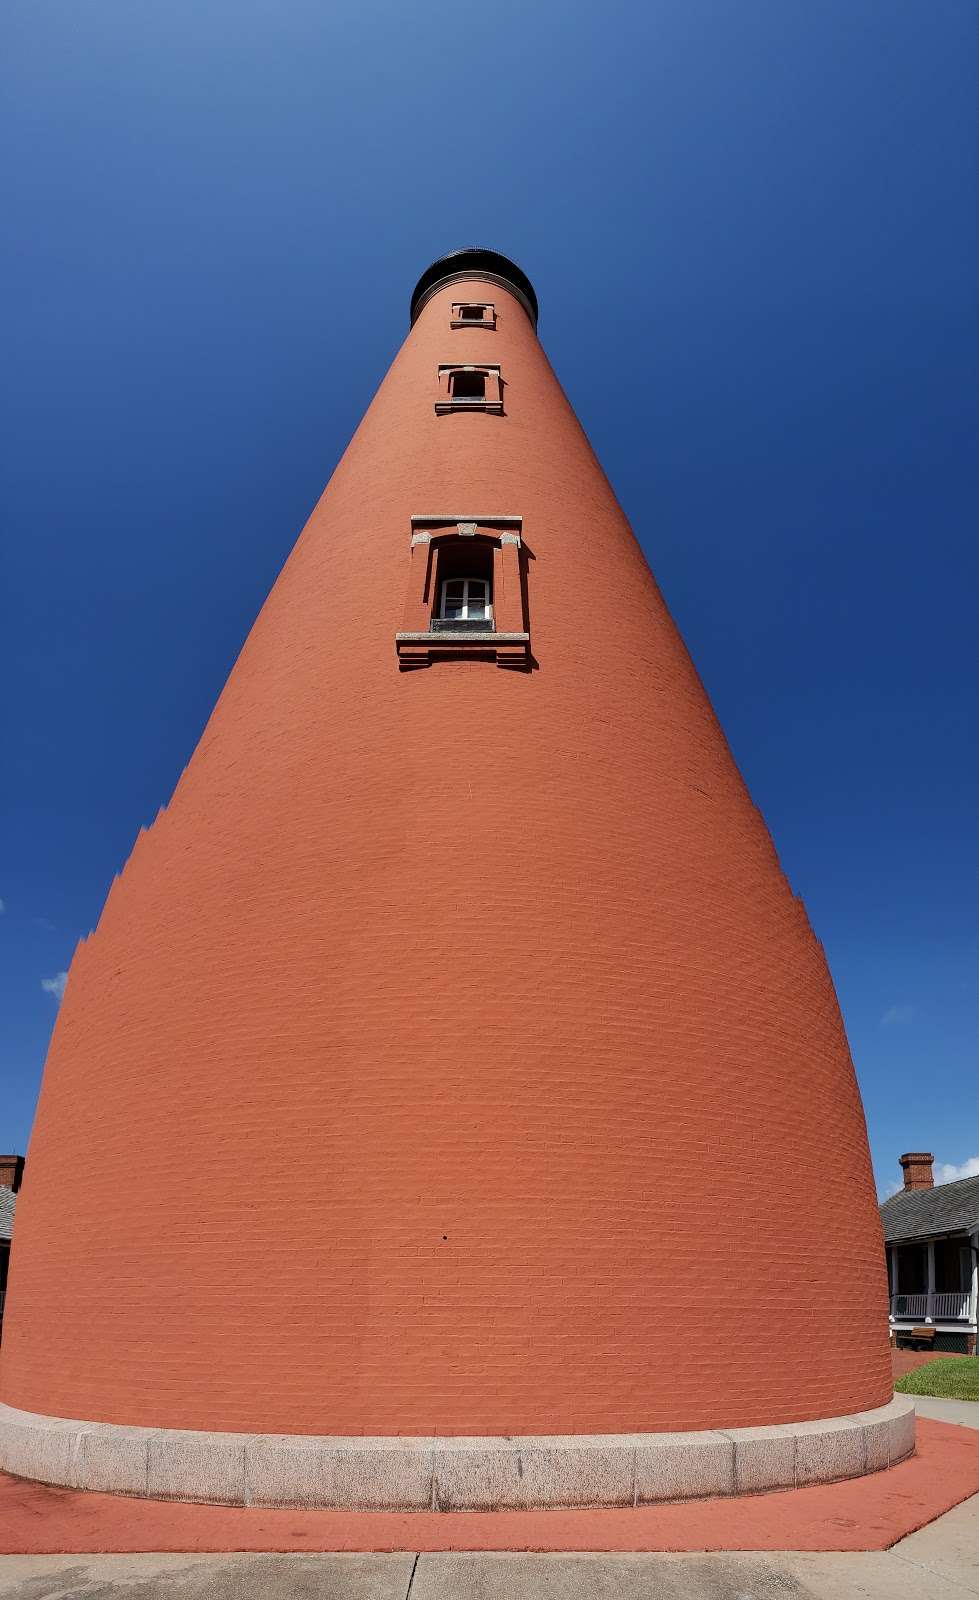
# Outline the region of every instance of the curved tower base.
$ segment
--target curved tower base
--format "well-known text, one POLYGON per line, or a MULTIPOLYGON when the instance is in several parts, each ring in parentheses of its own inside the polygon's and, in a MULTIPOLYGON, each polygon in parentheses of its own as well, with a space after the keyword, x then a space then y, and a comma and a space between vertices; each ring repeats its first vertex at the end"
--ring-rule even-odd
POLYGON ((392 1511, 530 1509, 579 1506, 616 1507, 789 1488, 865 1475, 894 1465, 915 1451, 914 1402, 899 1395, 886 1406, 854 1415, 774 1426, 700 1432, 508 1437, 342 1437, 224 1433, 130 1427, 49 1417, 0 1405, 0 1468, 15 1475, 67 1487, 161 1499, 243 1505, 392 1511))

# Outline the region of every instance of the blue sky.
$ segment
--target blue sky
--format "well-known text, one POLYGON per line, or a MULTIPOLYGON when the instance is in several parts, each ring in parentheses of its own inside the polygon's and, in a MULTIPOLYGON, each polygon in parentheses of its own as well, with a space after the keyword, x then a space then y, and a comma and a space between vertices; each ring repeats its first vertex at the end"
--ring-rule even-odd
POLYGON ((859 1074, 880 1185, 893 1181, 902 1149, 929 1147, 948 1168, 979 1161, 979 740, 976 727, 977 472, 979 106, 974 80, 979 24, 975 0, 598 0, 394 3, 390 0, 167 0, 5 0, 0 69, 4 294, 2 697, 4 774, 0 794, 0 1148, 24 1149, 62 973, 143 824, 169 797, 255 614, 404 334, 409 290, 432 257, 469 242, 500 248, 525 266, 541 295, 541 337, 641 540, 832 965, 859 1074))

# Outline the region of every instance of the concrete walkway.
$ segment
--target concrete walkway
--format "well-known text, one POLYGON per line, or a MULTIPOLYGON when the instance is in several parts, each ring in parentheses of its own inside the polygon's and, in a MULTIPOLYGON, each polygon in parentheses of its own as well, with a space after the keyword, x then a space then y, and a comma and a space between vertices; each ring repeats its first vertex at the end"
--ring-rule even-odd
POLYGON ((211 1555, 34 1556, 0 1558, 0 1595, 6 1600, 962 1600, 979 1595, 979 1495, 886 1552, 851 1554, 596 1555, 570 1554, 211 1555))
POLYGON ((916 1414, 934 1420, 979 1429, 979 1402, 923 1396, 910 1396, 914 1402, 916 1414))

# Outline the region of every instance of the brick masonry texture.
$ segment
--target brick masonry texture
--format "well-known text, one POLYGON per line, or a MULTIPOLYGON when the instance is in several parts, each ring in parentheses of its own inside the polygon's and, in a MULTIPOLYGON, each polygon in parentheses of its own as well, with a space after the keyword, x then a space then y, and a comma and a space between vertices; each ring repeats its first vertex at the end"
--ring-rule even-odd
POLYGON ((260 614, 170 805, 138 840, 91 937, 77 949, 48 1058, 19 1210, 0 1364, 0 1397, 23 1410, 146 1427, 319 1434, 579 1434, 756 1426, 865 1411, 891 1398, 886 1287, 863 1115, 831 977, 644 558, 521 307, 496 285, 497 332, 449 329, 455 284, 430 300, 398 355, 260 614), (399 674, 393 641, 405 608, 412 512, 522 515, 534 672, 458 660, 399 674), (503 368, 506 415, 434 414, 437 364, 491 359, 503 368), (832 1338, 811 1308, 833 1305, 832 1338))

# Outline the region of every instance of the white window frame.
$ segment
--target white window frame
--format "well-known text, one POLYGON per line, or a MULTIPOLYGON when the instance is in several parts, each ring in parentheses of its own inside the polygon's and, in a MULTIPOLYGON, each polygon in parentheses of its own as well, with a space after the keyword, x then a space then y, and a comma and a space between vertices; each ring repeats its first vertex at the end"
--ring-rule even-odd
MULTIPOLYGON (((489 579, 463 578, 446 578, 441 585, 440 610, 440 619, 452 621, 484 620, 491 623, 493 617, 490 584, 489 579), (448 597, 447 592, 449 585, 460 583, 463 587, 461 617, 448 617, 447 612, 448 597), (470 589, 478 585, 482 592, 483 611, 481 617, 469 619, 470 589)), ((459 601, 455 598, 453 604, 459 601)))

